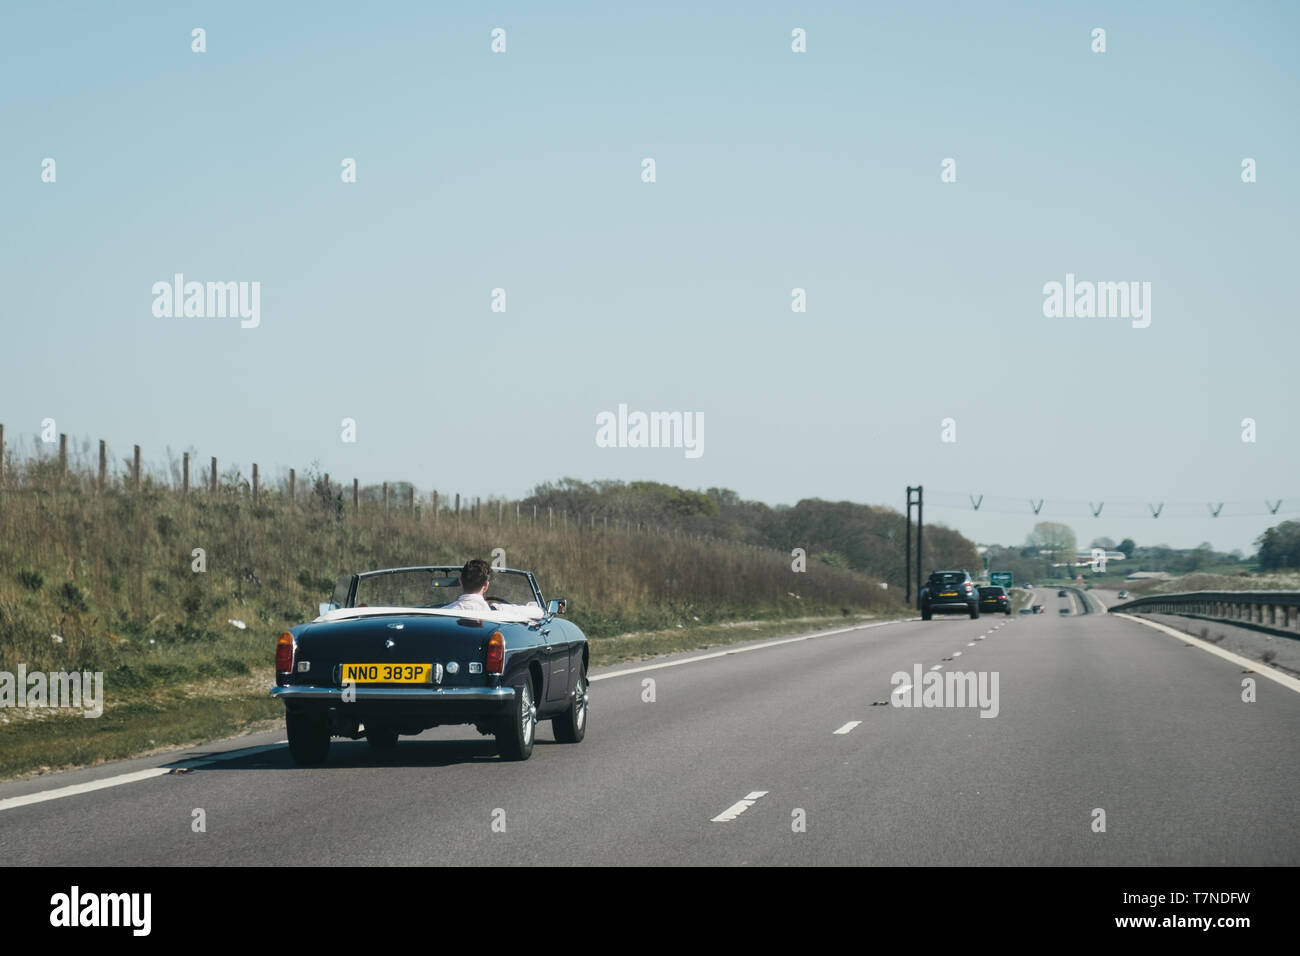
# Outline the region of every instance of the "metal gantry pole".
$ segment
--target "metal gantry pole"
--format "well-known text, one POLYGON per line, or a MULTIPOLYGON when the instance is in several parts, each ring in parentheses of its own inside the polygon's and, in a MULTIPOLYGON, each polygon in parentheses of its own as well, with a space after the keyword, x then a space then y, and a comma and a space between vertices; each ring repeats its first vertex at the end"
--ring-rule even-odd
POLYGON ((917 606, 920 607, 920 596, 922 576, 923 532, 923 488, 919 484, 916 488, 917 498, 917 537, 916 560, 917 606))

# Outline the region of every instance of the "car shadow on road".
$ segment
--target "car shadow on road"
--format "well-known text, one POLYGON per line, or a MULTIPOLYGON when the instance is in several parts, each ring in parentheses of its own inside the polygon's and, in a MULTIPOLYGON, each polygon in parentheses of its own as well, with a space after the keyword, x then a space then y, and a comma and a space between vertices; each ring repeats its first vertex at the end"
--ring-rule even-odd
MULTIPOLYGON (((197 773, 216 770, 312 770, 417 767, 440 767, 476 763, 512 763, 501 758, 493 740, 436 740, 402 739, 394 746, 379 751, 364 740, 335 739, 331 744, 327 760, 318 765, 298 765, 292 760, 287 745, 245 756, 235 757, 191 767, 173 769, 173 773, 197 773)), ((557 741, 536 739, 535 748, 556 746, 557 741)), ((201 755, 188 755, 185 762, 201 755)))

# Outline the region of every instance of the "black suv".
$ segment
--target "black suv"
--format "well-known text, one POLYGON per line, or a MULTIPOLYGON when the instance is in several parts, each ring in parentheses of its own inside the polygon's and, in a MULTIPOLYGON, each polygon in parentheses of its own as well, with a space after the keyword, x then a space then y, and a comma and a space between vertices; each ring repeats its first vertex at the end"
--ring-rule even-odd
POLYGON ((979 595, 979 607, 981 611, 1000 612, 1010 616, 1011 610, 1010 597, 1005 589, 1000 586, 982 586, 978 587, 979 595))
POLYGON ((977 619, 980 613, 979 593, 968 571, 933 571, 924 587, 920 590, 920 607, 923 620, 930 620, 933 613, 968 613, 970 618, 977 619))

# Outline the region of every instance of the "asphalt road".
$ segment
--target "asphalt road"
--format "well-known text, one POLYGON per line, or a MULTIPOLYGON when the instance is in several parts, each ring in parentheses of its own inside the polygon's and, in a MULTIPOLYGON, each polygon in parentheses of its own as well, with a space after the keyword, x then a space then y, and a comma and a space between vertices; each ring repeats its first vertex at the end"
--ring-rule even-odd
POLYGON ((884 864, 1254 865, 1300 863, 1300 830, 1294 808, 1300 783, 1300 691, 1255 674, 1257 701, 1242 701, 1243 666, 1136 622, 1100 614, 1077 615, 1077 601, 1037 589, 1047 614, 905 621, 783 643, 679 656, 595 672, 588 735, 581 745, 555 745, 545 724, 529 762, 503 763, 471 728, 438 728, 378 756, 365 742, 334 741, 328 765, 304 770, 293 766, 279 732, 170 755, 0 785, 0 854, 8 865, 704 864, 711 865, 884 864), (998 675, 996 717, 982 717, 976 707, 891 707, 891 674, 915 667, 998 675), (20 806, 14 799, 143 772, 141 779, 20 806), (247 746, 266 748, 150 777, 148 770, 247 746), (194 832, 195 810, 202 810, 207 832, 194 832))

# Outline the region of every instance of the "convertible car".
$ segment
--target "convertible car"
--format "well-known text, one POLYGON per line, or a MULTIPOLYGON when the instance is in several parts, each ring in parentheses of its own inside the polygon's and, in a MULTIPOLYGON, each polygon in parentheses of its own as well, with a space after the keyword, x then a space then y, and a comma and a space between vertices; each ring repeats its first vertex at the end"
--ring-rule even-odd
POLYGON ((491 611, 450 610, 445 607, 459 597, 459 566, 426 566, 373 571, 340 576, 330 602, 321 604, 319 617, 281 633, 275 651, 276 686, 270 692, 284 701, 290 754, 299 765, 325 762, 332 737, 366 738, 372 748, 394 747, 400 735, 413 735, 438 725, 472 724, 481 734, 494 736, 502 758, 525 761, 532 753, 537 721, 550 718, 556 741, 577 744, 585 735, 588 710, 588 641, 578 626, 559 617, 567 611, 564 599, 545 603, 533 575, 527 571, 494 568, 486 597, 491 611))

